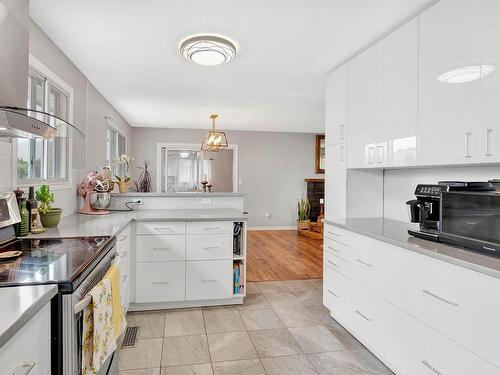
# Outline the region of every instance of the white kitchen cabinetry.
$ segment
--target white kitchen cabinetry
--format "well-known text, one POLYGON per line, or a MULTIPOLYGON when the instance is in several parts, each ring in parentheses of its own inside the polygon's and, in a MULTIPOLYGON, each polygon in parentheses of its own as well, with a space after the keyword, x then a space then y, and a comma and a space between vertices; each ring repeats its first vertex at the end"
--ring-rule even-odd
POLYGON ((340 143, 342 144, 330 145, 326 145, 325 156, 325 217, 329 220, 341 219, 346 217, 346 204, 347 182, 346 143, 340 143))
POLYGON ((500 162, 500 56, 500 2, 497 0, 481 0, 481 59, 483 67, 483 71, 494 67, 495 70, 481 79, 481 113, 479 135, 479 157, 481 162, 500 162))
POLYGON ((5 344, 0 349, 0 374, 7 374, 22 375, 26 374, 35 375, 47 375, 51 373, 51 336, 50 301, 5 344))
POLYGON ((324 258, 324 303, 334 317, 398 375, 445 374, 464 375, 475 374, 500 375, 500 357, 496 341, 500 334, 498 319, 500 312, 500 301, 493 296, 500 295, 500 280, 414 252, 326 224, 325 229, 324 258))
POLYGON ((131 225, 127 225, 117 236, 117 242, 116 244, 117 254, 119 258, 118 266, 120 271, 121 282, 120 287, 121 305, 125 312, 128 310, 130 301, 130 286, 131 274, 130 270, 131 246, 131 225))
POLYGON ((347 92, 348 66, 346 64, 332 72, 328 77, 326 85, 325 108, 325 138, 327 146, 340 143, 345 143, 347 140, 347 92))
POLYGON ((377 43, 377 163, 386 166, 410 166, 416 164, 417 154, 418 79, 418 18, 415 18, 377 43))
POLYGON ((348 76, 348 112, 349 130, 347 134, 348 144, 347 164, 349 168, 362 168, 376 166, 377 162, 376 155, 376 141, 377 137, 376 116, 377 112, 376 107, 376 92, 377 56, 376 45, 366 50, 356 57, 349 63, 348 76))
POLYGON ((479 135, 481 79, 477 79, 467 82, 458 83, 446 82, 445 75, 455 76, 454 80, 466 78, 457 73, 457 69, 481 66, 480 12, 481 2, 466 0, 442 0, 420 15, 420 56, 419 67, 420 71, 419 112, 419 144, 418 165, 465 164, 479 161, 479 135))
POLYGON ((238 255, 234 253, 233 229, 234 221, 224 221, 152 222, 138 222, 135 257, 135 273, 136 277, 134 309, 191 307, 215 304, 230 304, 241 303, 245 293, 245 287, 238 293, 234 293, 234 279, 233 270, 235 265, 241 264, 243 284, 246 278, 246 223, 243 223, 241 238, 242 253, 238 255))

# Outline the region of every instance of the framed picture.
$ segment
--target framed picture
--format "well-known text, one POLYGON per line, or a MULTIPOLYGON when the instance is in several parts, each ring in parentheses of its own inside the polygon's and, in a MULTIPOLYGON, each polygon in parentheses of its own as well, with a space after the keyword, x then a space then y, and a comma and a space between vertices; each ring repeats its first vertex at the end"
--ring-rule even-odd
POLYGON ((324 168, 325 170, 325 135, 323 134, 318 134, 320 135, 316 135, 316 143, 315 164, 315 170, 316 174, 323 174, 325 173, 324 168))

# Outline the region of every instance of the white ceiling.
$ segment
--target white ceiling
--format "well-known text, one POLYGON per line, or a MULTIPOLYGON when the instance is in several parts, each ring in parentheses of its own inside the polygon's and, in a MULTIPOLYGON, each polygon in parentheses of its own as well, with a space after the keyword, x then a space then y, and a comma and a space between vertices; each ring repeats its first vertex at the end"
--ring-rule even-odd
POLYGON ((79 68, 116 109, 134 126, 189 128, 206 128, 210 124, 208 116, 213 112, 219 113, 219 126, 226 129, 271 131, 322 132, 324 128, 324 79, 328 71, 435 0, 156 0, 30 0, 30 15, 36 22, 79 68), (199 33, 213 33, 226 36, 237 42, 240 51, 231 63, 215 67, 200 66, 187 62, 178 52, 178 44, 184 37, 199 33))

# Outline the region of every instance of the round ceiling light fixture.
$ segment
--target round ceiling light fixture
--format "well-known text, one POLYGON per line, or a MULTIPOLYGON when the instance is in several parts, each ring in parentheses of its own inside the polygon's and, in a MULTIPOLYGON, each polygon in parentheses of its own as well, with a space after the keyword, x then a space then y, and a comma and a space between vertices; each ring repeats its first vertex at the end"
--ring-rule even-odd
POLYGON ((237 50, 235 44, 227 39, 219 36, 211 35, 199 35, 197 36, 189 37, 182 42, 179 48, 180 52, 187 60, 200 65, 209 66, 213 66, 223 64, 229 62, 235 57, 237 50))

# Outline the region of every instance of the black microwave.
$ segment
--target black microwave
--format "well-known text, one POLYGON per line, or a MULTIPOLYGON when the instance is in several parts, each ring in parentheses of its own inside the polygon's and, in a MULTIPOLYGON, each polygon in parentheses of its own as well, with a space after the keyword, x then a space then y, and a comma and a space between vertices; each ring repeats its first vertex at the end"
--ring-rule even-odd
POLYGON ((440 215, 440 241, 460 246, 494 256, 500 257, 500 194, 493 193, 467 192, 443 192, 440 204, 441 208, 440 215))

